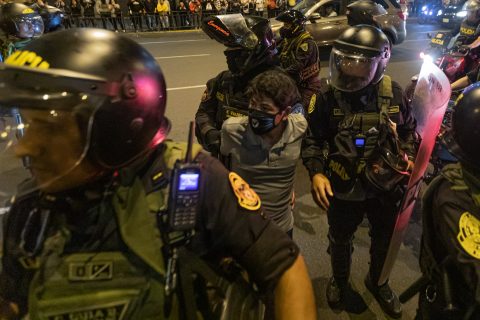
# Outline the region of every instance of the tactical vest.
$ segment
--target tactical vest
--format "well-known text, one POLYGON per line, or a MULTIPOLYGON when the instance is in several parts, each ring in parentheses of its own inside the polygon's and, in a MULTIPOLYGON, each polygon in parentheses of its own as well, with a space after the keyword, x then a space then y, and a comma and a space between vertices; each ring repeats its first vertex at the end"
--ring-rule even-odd
POLYGON ((469 23, 465 20, 461 23, 460 27, 460 31, 459 32, 460 36, 467 37, 473 37, 475 34, 477 29, 477 25, 472 26, 468 24, 469 23))
MULTIPOLYGON (((169 191, 168 185, 148 191, 147 185, 169 176, 177 159, 184 159, 186 150, 186 144, 166 141, 162 155, 150 169, 144 177, 140 177, 126 168, 119 171, 121 185, 115 191, 111 200, 111 207, 115 212, 116 222, 115 227, 129 250, 125 251, 75 253, 66 255, 62 254, 68 231, 60 230, 53 236, 46 239, 40 259, 40 266, 31 282, 29 294, 29 319, 56 320, 71 319, 98 320, 131 319, 164 319, 164 289, 165 265, 162 250, 163 243, 157 223, 157 214, 166 210, 169 191), (161 168, 160 172, 152 172, 152 168, 161 168), (146 178, 150 183, 145 183, 146 178)), ((178 319, 178 303, 174 298, 172 312, 168 319, 178 319)), ((202 148, 195 144, 193 154, 194 158, 202 148)))
MULTIPOLYGON (((442 282, 443 280, 442 273, 446 272, 444 268, 448 265, 447 257, 443 248, 439 251, 434 248, 439 247, 437 239, 439 235, 435 235, 435 231, 433 222, 435 218, 433 211, 433 197, 435 192, 443 181, 447 180, 452 184, 451 189, 453 191, 468 192, 472 197, 478 209, 480 209, 480 195, 474 195, 467 184, 464 179, 464 172, 459 162, 445 166, 440 175, 435 178, 429 185, 422 199, 422 213, 423 227, 420 258, 420 267, 423 274, 430 282, 437 285, 437 289, 442 293, 442 282)), ((456 290, 451 297, 458 301, 466 303, 470 298, 465 290, 456 290)), ((475 216, 480 219, 479 211, 477 209, 477 213, 471 213, 475 216)))
POLYGON ((249 101, 245 94, 246 87, 243 91, 235 91, 234 86, 233 79, 221 79, 218 90, 216 92, 215 97, 219 103, 218 110, 216 116, 216 121, 217 129, 220 130, 224 121, 231 117, 235 117, 248 116, 248 111, 249 101))
MULTIPOLYGON (((302 45, 306 40, 311 39, 313 40, 313 37, 307 32, 303 32, 298 36, 294 38, 289 39, 287 38, 284 40, 285 42, 280 55, 281 66, 286 69, 286 68, 297 63, 296 57, 302 45)), ((318 75, 320 71, 319 62, 314 60, 310 65, 304 67, 301 71, 299 76, 301 81, 307 80, 318 75)))
POLYGON ((400 112, 399 106, 392 106, 391 102, 393 98, 393 94, 391 78, 385 75, 379 84, 377 96, 377 105, 369 105, 363 113, 353 113, 352 108, 344 98, 339 90, 333 89, 333 94, 336 105, 332 108, 329 126, 331 132, 337 132, 335 139, 333 148, 330 147, 327 171, 329 174, 333 184, 337 186, 336 191, 337 194, 345 193, 349 194, 351 189, 357 184, 356 177, 364 171, 366 165, 377 145, 379 141, 379 133, 378 126, 380 122, 380 114, 387 113, 391 120, 398 123, 400 112), (354 143, 354 138, 350 132, 356 131, 364 136, 365 142, 362 155, 358 155, 354 143))

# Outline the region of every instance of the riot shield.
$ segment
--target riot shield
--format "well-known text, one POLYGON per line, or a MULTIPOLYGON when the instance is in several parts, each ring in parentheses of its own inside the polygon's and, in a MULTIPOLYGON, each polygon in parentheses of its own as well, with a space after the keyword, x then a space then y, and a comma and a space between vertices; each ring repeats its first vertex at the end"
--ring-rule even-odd
POLYGON ((437 136, 448 104, 451 92, 450 84, 445 74, 435 65, 429 60, 425 59, 421 69, 412 102, 412 109, 417 122, 417 126, 416 130, 421 140, 415 162, 415 165, 410 177, 404 197, 401 203, 395 227, 391 239, 388 252, 378 284, 384 284, 388 279, 392 270, 411 215, 418 195, 420 185, 428 165, 435 142, 437 136))

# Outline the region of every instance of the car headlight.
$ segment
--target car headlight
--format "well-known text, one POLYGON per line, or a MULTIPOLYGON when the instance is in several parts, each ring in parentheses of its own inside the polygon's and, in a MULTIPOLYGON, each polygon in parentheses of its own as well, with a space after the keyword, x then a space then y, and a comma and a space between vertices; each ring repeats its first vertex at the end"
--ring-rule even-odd
POLYGON ((439 11, 438 9, 437 16, 439 16, 443 14, 443 11, 440 9, 439 11))
POLYGON ((456 16, 462 18, 466 17, 467 13, 467 11, 461 11, 457 13, 456 12, 456 16))

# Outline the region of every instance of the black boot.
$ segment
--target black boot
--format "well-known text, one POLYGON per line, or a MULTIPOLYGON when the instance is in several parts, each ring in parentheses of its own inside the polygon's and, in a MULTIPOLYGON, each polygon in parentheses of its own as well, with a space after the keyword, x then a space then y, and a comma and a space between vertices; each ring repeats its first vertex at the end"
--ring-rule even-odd
POLYGON ((326 293, 327 301, 331 309, 339 310, 343 310, 344 306, 345 288, 346 288, 347 280, 343 283, 341 285, 337 282, 333 276, 332 276, 329 281, 327 286, 326 293))
POLYGON ((370 291, 380 305, 383 311, 388 315, 393 318, 397 319, 401 318, 402 314, 402 307, 397 295, 393 292, 388 283, 388 280, 384 285, 378 286, 372 282, 369 274, 365 279, 365 284, 366 288, 370 291))

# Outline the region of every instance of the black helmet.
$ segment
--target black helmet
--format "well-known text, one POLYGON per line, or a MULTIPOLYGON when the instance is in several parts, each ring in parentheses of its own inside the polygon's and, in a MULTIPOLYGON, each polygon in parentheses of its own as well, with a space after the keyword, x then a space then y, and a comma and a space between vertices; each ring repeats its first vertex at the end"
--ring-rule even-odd
POLYGON ((294 9, 290 9, 280 14, 275 19, 284 23, 280 31, 281 36, 286 38, 293 37, 305 30, 305 24, 307 20, 306 16, 301 12, 294 9))
POLYGON ((368 25, 358 25, 345 30, 334 43, 330 58, 330 72, 331 82, 334 87, 340 91, 349 92, 359 91, 371 84, 376 84, 383 78, 384 72, 390 58, 391 49, 389 41, 386 35, 378 28, 368 25))
POLYGON ((477 0, 469 0, 463 5, 463 10, 467 11, 467 15, 466 19, 471 22, 477 22, 480 18, 480 2, 477 0))
POLYGON ((38 11, 44 23, 45 29, 45 33, 57 30, 62 27, 62 22, 64 17, 64 13, 61 9, 48 5, 44 6, 46 7, 38 7, 38 11))
POLYGON ((480 81, 466 88, 456 101, 453 110, 452 126, 443 139, 444 144, 447 146, 448 150, 462 162, 466 163, 476 168, 480 169, 480 118, 480 81))
POLYGON ((13 36, 22 39, 28 39, 36 36, 40 36, 43 32, 44 26, 40 15, 31 8, 21 3, 8 3, 0 7, 0 27, 7 36, 13 36))
POLYGON ((70 112, 76 120, 85 139, 85 148, 83 156, 87 156, 94 163, 104 168, 114 168, 126 165, 145 153, 165 138, 169 128, 169 122, 164 116, 166 100, 166 87, 162 71, 151 54, 140 45, 129 38, 105 30, 93 29, 69 29, 46 35, 31 42, 22 50, 17 51, 6 60, 5 64, 0 64, 0 105, 51 112, 54 116, 57 109, 64 112, 70 112))
POLYGON ((346 12, 349 26, 353 26, 361 24, 366 24, 375 26, 379 26, 374 19, 374 17, 381 15, 387 14, 387 12, 381 5, 374 2, 370 0, 360 0, 352 3, 347 6, 347 10, 346 12))
POLYGON ((259 17, 245 17, 240 14, 210 16, 204 19, 202 23, 202 30, 211 38, 225 45, 227 49, 225 52, 230 70, 234 73, 239 73, 244 74, 260 64, 272 58, 276 53, 276 49, 274 36, 269 24, 269 20, 259 17))

